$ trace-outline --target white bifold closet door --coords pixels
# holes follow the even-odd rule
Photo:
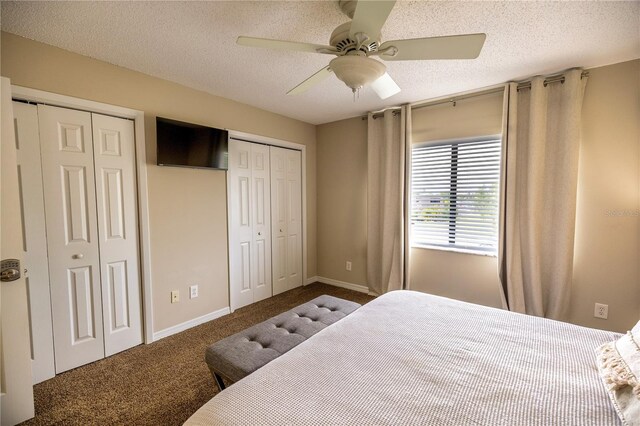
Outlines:
[[[24,227],[24,259],[27,271],[25,274],[29,300],[32,371],[34,385],[55,376],[54,352],[49,271],[47,260],[47,252],[46,229],[40,143],[37,105],[20,102],[13,102],[17,147],[17,159],[20,172],[19,176],[22,190],[22,208]]]
[[[96,114],[92,114],[92,120],[96,185],[98,232],[100,255],[100,271],[103,309],[105,356],[109,356],[142,343],[142,325],[141,294],[139,274],[139,259],[135,164],[134,123],[130,120]]]
[[[56,372],[61,372],[103,358],[104,352],[97,218],[91,125],[91,113],[45,106],[38,106],[43,166],[43,181],[44,187],[52,305]]]
[[[68,109],[39,105],[38,110],[44,187],[56,372],[62,372],[107,356],[142,342],[142,331],[137,246],[137,218],[135,198],[135,166],[133,125],[132,121]]]
[[[270,167],[268,146],[230,139],[229,144],[229,209],[230,302],[233,310],[264,299],[272,295],[271,271],[271,254]]]
[[[272,202],[271,206],[272,224],[273,294],[275,295],[302,285],[302,214],[301,155],[300,151],[270,146],[271,174],[271,186]]]

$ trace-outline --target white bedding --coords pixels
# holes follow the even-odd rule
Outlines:
[[[600,426],[621,424],[598,376],[594,348],[616,338],[618,334],[466,303],[410,291],[396,291],[381,296],[220,393],[200,409],[187,421],[186,425],[276,425],[293,424],[316,425],[553,425]]]

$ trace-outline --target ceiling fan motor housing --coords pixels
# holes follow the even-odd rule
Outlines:
[[[347,53],[354,51],[360,51],[366,54],[376,51],[380,44],[380,40],[368,40],[358,48],[358,44],[357,41],[350,38],[350,34],[351,22],[347,22],[335,28],[331,35],[329,44],[334,47],[340,52]]]

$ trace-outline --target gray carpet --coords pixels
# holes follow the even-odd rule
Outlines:
[[[208,345],[323,294],[327,294],[364,304],[373,299],[365,294],[318,283],[289,291],[238,310],[234,313],[147,345],[141,345],[110,357],[61,374],[34,387],[36,416],[23,425],[105,425],[109,424],[148,425],[180,425],[194,412],[215,395],[217,391],[204,360],[204,351]]]

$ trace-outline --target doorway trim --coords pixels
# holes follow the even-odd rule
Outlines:
[[[308,251],[307,246],[307,182],[306,157],[306,146],[302,144],[287,141],[269,137],[242,132],[230,129],[227,129],[229,133],[229,138],[238,139],[244,141],[285,148],[301,151],[301,169],[302,175],[301,179],[302,195],[302,275],[302,286],[307,286],[307,255]],[[237,307],[231,305],[231,292],[229,291],[229,305],[232,313]],[[227,203],[229,195],[229,181],[227,176]],[[229,235],[227,235],[227,247],[229,253]],[[227,218],[229,219],[229,207],[227,204]],[[229,224],[226,225],[229,233]],[[229,290],[231,285],[229,278]]]
[[[151,272],[151,262],[148,189],[146,146],[144,122],[144,112],[142,111],[112,105],[73,97],[20,86],[12,85],[12,99],[74,109],[134,120],[136,165],[138,214],[138,229],[141,279],[142,287],[144,344],[153,343],[152,277]]]

